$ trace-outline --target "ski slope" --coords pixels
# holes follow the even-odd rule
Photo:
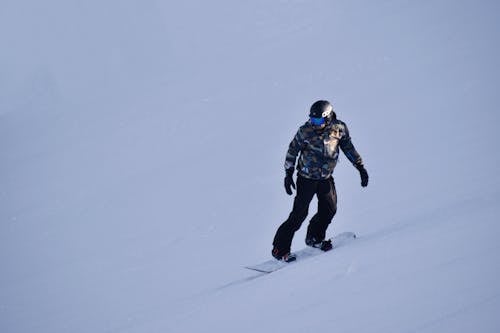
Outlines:
[[[500,332],[500,267],[499,252],[500,154],[497,145],[500,64],[499,5],[493,1],[316,1],[286,0],[239,2],[226,0],[155,1],[4,1],[0,2],[0,320],[0,333],[268,332],[311,332],[325,330],[339,332]],[[358,239],[340,248],[269,274],[248,271],[243,267],[269,259],[274,232],[289,214],[293,198],[285,195],[283,164],[287,147],[298,127],[306,121],[309,105],[317,99],[330,99],[339,118],[346,122],[370,175],[370,186],[361,189],[358,172],[343,155],[334,173],[340,207],[328,234],[355,231]],[[302,249],[306,225],[294,237],[293,249]]]

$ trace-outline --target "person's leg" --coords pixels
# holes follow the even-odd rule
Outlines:
[[[314,245],[312,244],[319,242],[317,241],[321,241],[321,239],[317,239],[315,235],[316,233],[317,225],[319,220],[319,216],[317,212],[310,220],[309,223],[307,230],[305,242],[308,245]],[[319,211],[319,206],[318,209]]]
[[[297,179],[297,193],[294,202],[292,211],[287,219],[278,229],[274,238],[273,244],[275,251],[277,248],[278,254],[284,254],[289,253],[294,234],[300,227],[303,222],[307,217],[309,205],[316,191],[318,182],[304,178],[299,176]]]
[[[326,231],[333,218],[336,213],[337,207],[337,198],[335,185],[332,177],[327,180],[321,181],[318,186],[317,194],[318,200],[318,212],[314,215],[309,224],[306,239],[307,245],[313,239],[317,242],[324,240],[326,233]]]

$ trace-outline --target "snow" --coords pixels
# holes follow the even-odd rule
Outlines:
[[[293,0],[238,2],[226,0],[207,1],[19,1],[3,0],[0,9],[0,332],[308,332],[327,329],[344,332],[498,332],[500,303],[499,216],[500,185],[497,128],[499,121],[499,5],[492,1],[309,1]],[[266,275],[242,268],[269,259],[274,231],[287,216],[293,201],[283,190],[283,162],[289,141],[306,118],[309,105],[317,99],[331,99],[339,118],[346,122],[370,175],[370,186],[361,189],[358,171],[343,157],[334,173],[340,208],[328,233],[355,231],[359,238],[345,246]],[[293,249],[302,248],[306,225],[295,236]]]

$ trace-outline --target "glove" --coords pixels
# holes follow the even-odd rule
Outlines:
[[[356,167],[360,173],[361,181],[361,186],[363,187],[367,187],[369,179],[369,177],[367,171],[364,167],[363,165],[356,165]]]
[[[295,189],[296,187],[293,179],[293,175],[294,169],[292,168],[286,170],[286,176],[284,180],[284,184],[286,192],[288,195],[292,195],[293,193],[291,188]]]

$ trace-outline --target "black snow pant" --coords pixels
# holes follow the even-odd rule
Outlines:
[[[278,249],[280,253],[286,253],[290,252],[291,245],[294,234],[301,226],[308,214],[309,205],[315,194],[318,199],[318,211],[311,219],[308,227],[306,239],[313,237],[318,240],[324,240],[327,229],[337,210],[337,196],[334,181],[332,177],[322,180],[313,180],[302,177],[299,175],[297,179],[297,191],[292,210],[288,218],[278,229],[274,238],[273,246]]]

